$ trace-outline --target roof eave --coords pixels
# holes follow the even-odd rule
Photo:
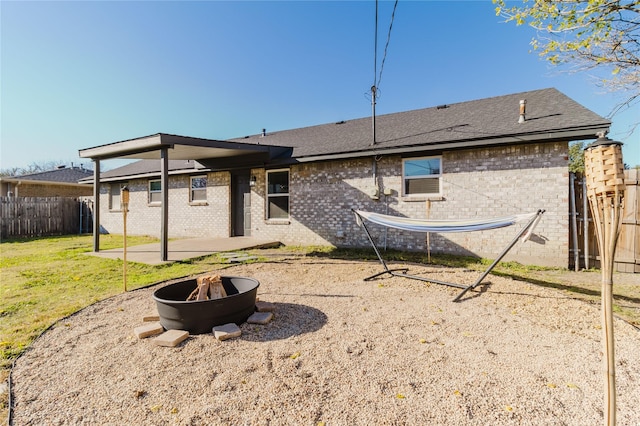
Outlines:
[[[84,186],[83,182],[66,182],[56,181],[36,180],[22,179],[18,177],[0,177],[0,182],[9,183],[14,183],[18,185],[26,184],[33,185],[65,186],[76,187]],[[94,184],[91,180],[90,184]]]
[[[243,143],[239,142],[196,138],[159,133],[159,134],[79,150],[80,158],[90,158],[96,160],[102,160],[116,158],[128,158],[147,159],[160,158],[159,150],[171,148],[175,151],[168,155],[174,159],[199,159],[211,157],[228,157],[234,155],[244,155],[254,153],[268,153],[272,147],[265,145]]]
[[[517,135],[468,140],[463,140],[430,144],[385,148],[379,145],[372,145],[368,149],[339,153],[314,155],[292,158],[293,162],[303,163],[317,161],[322,161],[392,154],[400,154],[420,152],[432,152],[456,149],[470,149],[489,146],[524,143],[541,142],[585,140],[596,139],[596,132],[605,132],[609,130],[609,124],[603,124],[601,125],[595,125],[587,128],[573,129],[562,131]]]
[[[145,152],[160,149],[164,147],[160,133],[151,136],[113,143],[85,149],[79,150],[79,155],[81,158],[104,159],[115,158],[139,152]]]
[[[101,183],[112,182],[136,179],[155,178],[161,176],[161,171],[154,171],[152,172],[141,173],[135,174],[114,176],[110,177],[101,177],[100,180]],[[186,169],[174,170],[168,171],[168,175],[185,175],[201,174],[209,172],[214,171],[214,170],[207,168],[196,169],[190,168],[192,169]],[[80,183],[85,184],[93,184],[95,178],[91,177],[90,178],[86,178],[80,181]]]

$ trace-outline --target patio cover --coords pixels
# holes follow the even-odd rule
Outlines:
[[[284,156],[290,153],[290,148],[254,143],[246,143],[206,139],[159,133],[154,135],[107,144],[79,150],[79,157],[84,158],[90,158],[94,163],[94,199],[93,252],[99,252],[100,206],[100,161],[113,158],[130,159],[159,159],[161,163],[161,202],[162,206],[161,219],[161,248],[160,253],[162,262],[168,260],[168,159],[179,160],[224,159],[228,161],[235,160],[246,166],[251,163],[261,165],[276,157]]]

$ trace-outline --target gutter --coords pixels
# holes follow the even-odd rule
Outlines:
[[[159,149],[166,146],[171,147],[162,143],[161,135],[153,135],[151,136],[109,144],[91,148],[79,150],[79,155],[81,158],[104,159],[119,157],[129,154],[151,151]]]
[[[486,137],[479,139],[471,139],[418,145],[383,148],[384,142],[380,142],[376,145],[370,146],[363,150],[337,153],[310,155],[298,157],[292,156],[272,157],[270,161],[257,163],[253,165],[243,164],[242,168],[256,167],[260,168],[310,162],[371,157],[382,155],[390,155],[424,153],[439,153],[446,150],[471,149],[504,145],[537,142],[569,141],[595,139],[596,133],[609,130],[609,123],[563,131],[531,133],[518,136],[514,135],[499,137]],[[160,175],[160,171],[100,178],[100,182],[112,182],[133,179],[140,179],[156,177]],[[167,175],[191,175],[197,173],[202,173],[232,170],[228,167],[222,168],[214,168],[208,167],[199,169],[184,169],[169,171]],[[147,137],[147,147],[158,142],[157,136]],[[93,177],[81,180],[80,184],[93,184]],[[292,148],[275,146],[271,148],[282,148],[284,153]],[[85,150],[84,154],[92,149]]]
[[[14,178],[9,178],[3,177],[5,178],[0,178],[0,182],[12,183],[16,184],[16,186],[25,184],[34,185],[51,185],[68,186],[77,187],[82,186],[83,188],[85,184],[80,181],[78,183],[70,182],[51,181],[37,180],[33,180]]]
[[[462,149],[471,149],[501,145],[525,143],[530,142],[537,142],[568,141],[590,139],[596,139],[596,132],[601,131],[608,132],[609,126],[605,127],[594,127],[590,129],[571,130],[566,132],[534,134],[519,136],[509,136],[493,138],[480,139],[488,142],[484,144],[479,144],[477,139],[472,140],[437,143],[435,144],[395,147],[384,149],[379,144],[374,148],[361,151],[355,151],[333,154],[328,154],[312,155],[304,157],[291,158],[291,163],[304,163],[316,161],[320,161],[355,158],[382,155],[413,153],[440,152],[445,150]],[[593,133],[586,133],[588,131]]]
[[[100,183],[120,181],[134,179],[154,178],[161,175],[161,171],[156,171],[154,172],[150,172],[137,174],[116,176],[104,178],[105,177],[100,177]],[[203,169],[189,169],[175,170],[168,172],[168,175],[182,175],[186,174],[188,175],[212,172],[216,171],[216,170],[201,168]],[[93,178],[88,178],[83,180],[79,182],[84,185],[91,184],[91,186],[94,182]]]

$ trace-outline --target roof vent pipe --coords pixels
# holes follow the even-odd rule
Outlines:
[[[519,105],[519,116],[518,123],[521,124],[525,122],[526,104],[526,100],[522,99],[524,100],[520,100]]]
[[[266,129],[264,128],[263,127],[261,137],[265,137],[266,135]]]

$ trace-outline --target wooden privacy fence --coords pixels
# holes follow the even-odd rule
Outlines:
[[[65,197],[48,198],[42,197],[0,197],[0,236],[2,240],[10,238],[24,238],[57,235],[66,235],[90,232],[92,228],[91,205],[91,200]]]
[[[570,203],[569,207],[570,229],[570,255],[569,264],[571,269],[580,270],[578,269],[600,268],[600,259],[595,231],[587,198],[584,176],[571,173],[570,178]],[[622,215],[622,223],[615,256],[615,270],[619,272],[640,273],[640,170],[636,169],[625,170],[625,190],[624,207]]]

